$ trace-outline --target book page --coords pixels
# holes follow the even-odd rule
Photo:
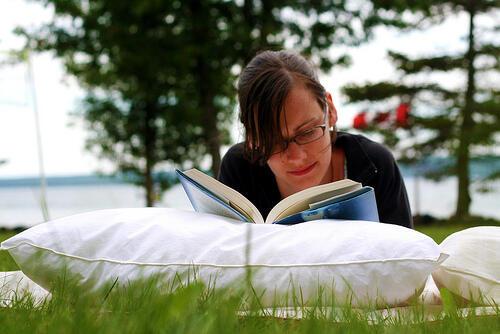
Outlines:
[[[242,217],[238,216],[238,215],[220,202],[224,202],[232,207],[229,202],[222,198],[218,198],[218,200],[207,193],[203,192],[196,188],[194,184],[187,185],[191,188],[190,195],[190,200],[196,203],[195,211],[213,214],[238,220],[242,220]],[[248,221],[251,221],[251,219],[247,217]],[[245,217],[248,215],[244,215]]]
[[[228,203],[234,208],[239,211],[244,215],[248,217],[255,223],[264,223],[264,219],[258,210],[248,199],[238,192],[210,176],[196,169],[191,169],[183,172],[188,176],[200,184],[214,193],[218,197]]]
[[[362,188],[346,193],[334,196],[318,202],[310,203],[309,205],[309,209],[315,209],[323,207],[328,205],[331,204],[343,201],[357,196],[364,193],[365,192],[369,191],[369,187],[362,187]]]
[[[359,189],[362,187],[361,183],[348,179],[341,180],[326,184],[313,187],[303,190],[288,197],[279,202],[271,211],[266,219],[266,223],[271,223],[293,214],[309,209],[309,204],[322,201],[327,199]]]

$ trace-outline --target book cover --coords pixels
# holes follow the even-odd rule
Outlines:
[[[179,179],[195,211],[200,212],[210,213],[239,220],[246,222],[252,222],[246,215],[231,206],[229,201],[224,200],[202,185],[179,170],[175,170]]]
[[[194,209],[199,212],[210,213],[239,220],[243,222],[260,223],[294,224],[317,219],[344,219],[378,221],[378,215],[373,187],[363,187],[360,183],[347,179],[309,188],[288,197],[279,202],[271,211],[265,221],[256,207],[246,198],[238,192],[213,178],[195,169],[192,169],[184,172],[176,170],[177,175]]]
[[[363,220],[379,222],[379,219],[373,187],[366,186],[362,188],[350,193],[317,203],[311,204],[312,208],[284,218],[273,223],[278,224],[282,224],[286,225],[321,219]]]

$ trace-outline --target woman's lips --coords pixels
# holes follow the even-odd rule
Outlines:
[[[315,162],[310,165],[302,169],[295,170],[291,171],[288,171],[288,173],[293,175],[296,176],[302,176],[312,171],[316,164],[316,162]]]

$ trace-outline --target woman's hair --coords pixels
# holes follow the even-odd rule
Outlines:
[[[286,97],[294,86],[303,85],[310,90],[323,110],[326,110],[326,91],[319,81],[313,66],[300,55],[289,51],[265,51],[256,55],[243,70],[239,78],[238,87],[238,95],[240,110],[240,119],[245,128],[245,154],[251,161],[264,163],[271,155],[273,148],[284,143],[281,128],[281,117],[284,117],[283,108]]]

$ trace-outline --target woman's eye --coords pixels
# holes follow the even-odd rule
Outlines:
[[[315,133],[314,129],[310,129],[312,130],[308,130],[298,135],[299,139],[302,140],[307,139],[314,136],[314,131]]]

